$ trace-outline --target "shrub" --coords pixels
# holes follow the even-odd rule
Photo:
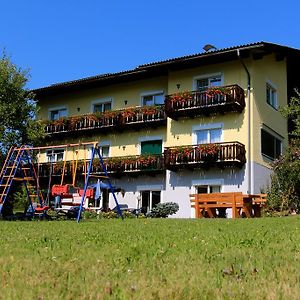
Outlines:
[[[82,218],[85,219],[97,219],[98,214],[97,213],[96,211],[89,210],[85,210],[82,214]]]
[[[271,178],[271,184],[268,190],[268,197],[267,210],[272,211],[296,211],[298,214],[300,211],[300,140],[292,142],[284,155],[274,162],[273,169],[274,172]]]
[[[118,216],[118,214],[117,213],[113,211],[108,211],[110,212],[100,212],[98,216],[99,219],[110,219],[117,218]]]
[[[167,202],[165,203],[160,203],[155,206],[149,213],[147,216],[153,218],[166,218],[170,215],[174,214],[179,210],[179,206],[177,203],[171,202]]]
[[[13,198],[13,203],[14,209],[18,209],[24,211],[26,211],[29,206],[28,198],[26,190],[24,186],[22,186],[18,191],[14,193]]]

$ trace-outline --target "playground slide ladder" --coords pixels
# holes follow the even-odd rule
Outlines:
[[[19,148],[12,147],[9,151],[1,171],[0,174],[0,213],[1,213],[3,205],[7,199],[9,193],[14,180],[15,181],[18,181],[24,184],[30,205],[32,206],[33,200],[39,202],[42,207],[44,202],[40,188],[38,178],[34,167],[34,163],[31,156],[29,148],[23,146]]]

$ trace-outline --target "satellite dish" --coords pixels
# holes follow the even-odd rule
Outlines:
[[[206,53],[207,52],[211,50],[216,50],[218,49],[214,46],[210,44],[206,44],[203,48],[203,51],[204,49]]]

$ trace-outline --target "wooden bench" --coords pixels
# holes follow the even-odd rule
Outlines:
[[[250,195],[252,199],[252,204],[254,217],[260,217],[261,215],[261,209],[266,205],[267,199],[267,194],[256,194],[254,195]]]
[[[216,211],[218,209],[223,209],[232,208],[232,218],[238,218],[242,210],[246,217],[251,217],[252,203],[248,201],[244,201],[243,194],[240,192],[230,192],[226,193],[222,193],[200,194],[190,194],[191,207],[195,208],[195,217],[198,218],[206,217],[213,218],[217,216]]]

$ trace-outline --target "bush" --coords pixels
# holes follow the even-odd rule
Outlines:
[[[82,218],[85,219],[97,219],[98,215],[96,211],[89,210],[85,210],[82,214]]]
[[[20,189],[13,194],[13,205],[14,209],[18,209],[24,211],[25,211],[28,209],[29,205],[28,198],[26,190],[24,186],[23,185]]]
[[[112,211],[107,211],[109,212],[100,212],[98,216],[99,219],[113,219],[118,217],[118,214],[116,212]]]
[[[160,203],[155,206],[147,215],[148,217],[153,218],[166,218],[170,215],[174,214],[179,210],[179,206],[177,203],[171,202],[167,202],[165,203]]]
[[[279,212],[288,211],[296,211],[298,214],[300,211],[300,140],[291,142],[290,146],[284,155],[274,162],[273,169],[274,173],[271,177],[271,184],[268,190],[268,194],[267,211],[281,211]]]

